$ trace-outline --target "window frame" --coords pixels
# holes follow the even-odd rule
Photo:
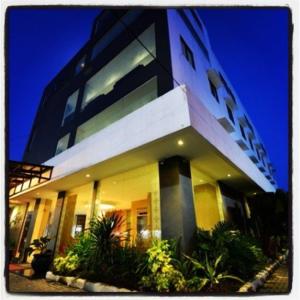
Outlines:
[[[180,38],[181,48],[184,56],[188,62],[192,67],[195,71],[196,70],[195,61],[193,52],[186,42],[185,41],[181,35]]]
[[[232,122],[234,125],[235,123],[235,122],[232,108],[230,106],[227,102],[225,105],[226,105],[227,111],[229,118]]]
[[[216,87],[210,78],[208,78],[210,89],[211,93],[217,102],[220,103],[220,101],[217,88]]]

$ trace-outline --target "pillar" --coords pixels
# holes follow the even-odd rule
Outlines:
[[[58,232],[60,224],[61,216],[64,202],[65,196],[65,191],[62,191],[58,193],[56,205],[54,212],[53,220],[49,232],[49,236],[51,239],[48,245],[48,249],[55,251],[57,241],[58,237]]]
[[[192,238],[196,228],[195,215],[190,168],[190,162],[179,156],[175,156],[159,162],[160,192],[161,214],[161,221],[162,239],[180,238],[182,250],[188,253],[191,247]]]

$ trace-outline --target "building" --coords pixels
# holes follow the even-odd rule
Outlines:
[[[220,220],[231,220],[242,228],[247,228],[247,222],[251,217],[251,212],[247,204],[247,196],[264,191],[275,191],[276,185],[273,175],[273,168],[259,135],[212,51],[206,31],[196,9],[157,9],[103,10],[95,20],[90,38],[82,48],[50,83],[45,89],[24,155],[24,163],[14,163],[11,169],[15,175],[9,190],[10,240],[17,257],[22,257],[24,250],[32,240],[46,234],[52,238],[50,248],[57,253],[63,251],[81,231],[87,228],[91,217],[115,211],[124,218],[123,229],[130,229],[131,241],[145,245],[154,237],[161,238],[181,237],[183,247],[187,249],[196,226],[209,230]]]

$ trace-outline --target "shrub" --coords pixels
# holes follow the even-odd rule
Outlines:
[[[54,270],[55,272],[62,275],[70,275],[79,268],[79,259],[78,255],[70,251],[65,257],[63,257],[61,256],[54,259],[54,264],[53,262]]]
[[[89,233],[91,246],[90,261],[91,266],[98,268],[99,267],[114,264],[114,250],[120,248],[122,242],[128,238],[125,232],[117,231],[121,226],[123,222],[122,218],[117,214],[113,213],[109,216],[103,216],[96,218],[92,219],[90,223]]]
[[[223,258],[221,254],[215,261],[211,262],[208,260],[207,255],[204,263],[197,260],[191,257],[184,255],[189,260],[190,260],[193,266],[192,271],[193,277],[187,281],[187,285],[190,291],[201,291],[204,287],[208,286],[209,289],[213,289],[216,286],[222,281],[228,279],[238,281],[242,283],[243,281],[239,278],[235,276],[226,274],[228,272],[219,272],[218,267]]]
[[[147,260],[147,268],[148,274],[142,277],[141,282],[142,286],[159,292],[182,291],[185,289],[185,285],[186,283],[184,277],[180,271],[176,270],[172,263],[172,256],[173,254],[170,248],[170,243],[166,240],[159,241],[155,240],[151,248],[147,250],[148,259]]]
[[[266,262],[266,258],[263,253],[257,241],[251,237],[243,234],[232,225],[232,224],[224,222],[219,222],[213,229],[211,232],[200,229],[197,230],[195,238],[195,249],[192,256],[199,261],[205,262],[207,256],[209,261],[215,260],[222,254],[222,259],[220,262],[220,270],[229,272],[246,280],[252,277],[259,268]]]
[[[79,265],[78,269],[82,270],[86,270],[90,268],[91,266],[90,267],[91,256],[93,255],[93,251],[92,247],[93,245],[91,237],[89,234],[82,234],[77,237],[75,242],[67,249],[67,254],[71,252],[72,253],[78,257],[78,261]]]

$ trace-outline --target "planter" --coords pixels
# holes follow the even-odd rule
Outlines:
[[[52,261],[52,253],[45,253],[43,254],[34,254],[34,257],[31,263],[31,265],[35,273],[35,275],[44,275],[48,271]]]

